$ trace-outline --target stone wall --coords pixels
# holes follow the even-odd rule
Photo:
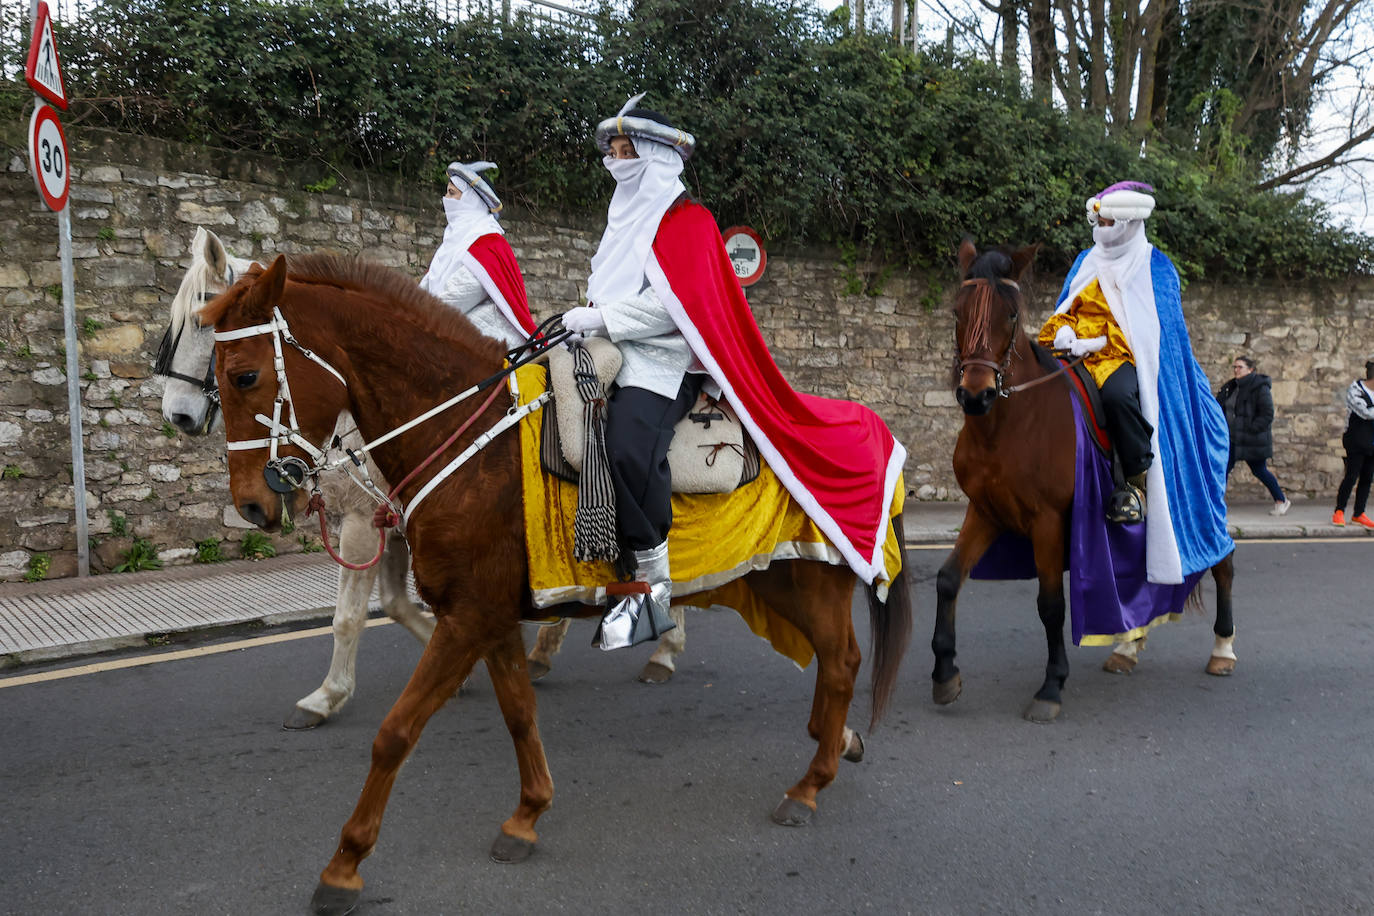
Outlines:
[[[256,157],[75,128],[68,131],[73,163],[72,211],[88,491],[95,571],[118,565],[136,536],[153,542],[166,562],[190,562],[196,542],[220,538],[224,556],[237,557],[245,526],[229,504],[222,437],[190,438],[165,425],[160,414],[161,381],[149,373],[173,294],[189,261],[187,247],[197,225],[211,227],[237,255],[257,257],[314,250],[360,252],[419,278],[443,231],[437,188],[405,186]],[[799,390],[864,401],[884,416],[911,454],[905,478],[917,499],[959,499],[949,460],[961,419],[950,392],[953,323],[944,301],[952,269],[929,278],[875,265],[849,265],[829,251],[774,251],[764,278],[748,295],[778,363]],[[40,205],[27,166],[23,125],[0,125],[6,169],[0,176],[0,458],[4,512],[0,514],[0,578],[19,578],[37,553],[51,557],[50,577],[75,573],[75,546],[56,219]],[[1341,392],[1370,353],[1374,287],[1353,285],[1337,290],[1190,287],[1184,297],[1197,355],[1218,386],[1236,353],[1253,353],[1276,381],[1276,473],[1293,495],[1328,497],[1340,478]],[[539,319],[576,303],[599,232],[594,213],[582,222],[513,211],[504,220]],[[1047,277],[1033,293],[1032,326],[1044,318],[1059,283]],[[1235,498],[1264,499],[1264,492],[1242,468],[1232,483]],[[299,533],[272,538],[279,552],[303,549]]]

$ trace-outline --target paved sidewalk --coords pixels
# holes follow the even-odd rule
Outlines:
[[[24,583],[0,583],[0,668],[150,644],[165,636],[255,624],[263,626],[326,619],[332,615],[337,583],[336,567],[325,554],[287,556],[258,562],[236,561],[208,566],[177,567],[159,571]],[[1339,528],[1330,525],[1330,506],[1325,502],[1296,502],[1284,517],[1268,516],[1272,503],[1233,505],[1227,521],[1235,538],[1350,538],[1371,536],[1371,532],[1355,525]],[[908,501],[905,517],[907,543],[915,545],[951,545],[964,516],[963,503]]]

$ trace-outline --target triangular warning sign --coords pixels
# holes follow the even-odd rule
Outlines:
[[[53,32],[49,8],[47,2],[39,2],[25,74],[26,81],[38,95],[65,110],[69,107]]]

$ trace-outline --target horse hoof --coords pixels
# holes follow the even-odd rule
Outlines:
[[[845,760],[856,763],[862,761],[865,751],[865,746],[861,736],[857,731],[852,733],[852,737],[842,755]]]
[[[1218,676],[1228,676],[1233,673],[1236,661],[1234,659],[1212,656],[1207,664],[1206,671],[1209,675]]]
[[[314,728],[324,723],[328,718],[324,715],[298,707],[294,707],[291,713],[283,723],[283,728],[290,730],[304,730]]]
[[[638,676],[640,682],[648,684],[662,684],[670,680],[674,672],[660,663],[649,661]]]
[[[1103,671],[1110,673],[1129,675],[1133,670],[1139,660],[1113,652],[1103,664]]]
[[[1039,724],[1045,724],[1053,722],[1059,714],[1061,709],[1061,703],[1042,700],[1037,698],[1032,700],[1023,713],[1023,717],[1028,721]]]
[[[312,913],[316,916],[344,916],[355,909],[360,899],[361,891],[356,889],[342,888],[320,883],[313,893],[311,903]]]
[[[800,827],[808,824],[814,812],[814,807],[785,796],[772,813],[771,818],[775,824],[788,827]]]
[[[547,675],[551,670],[551,666],[541,661],[528,660],[527,663],[527,670],[531,681],[538,681]]]
[[[957,674],[952,678],[944,683],[934,683],[933,688],[933,698],[935,703],[941,705],[948,705],[958,698],[962,691],[962,682],[961,675]]]
[[[490,852],[490,856],[493,862],[506,865],[518,864],[528,859],[533,854],[535,843],[501,832],[493,843]]]

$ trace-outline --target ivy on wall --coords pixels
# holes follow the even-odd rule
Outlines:
[[[499,162],[502,195],[528,208],[576,213],[601,210],[612,189],[590,135],[632,93],[648,90],[650,104],[698,137],[699,151],[683,177],[724,223],[752,223],[773,243],[849,243],[865,254],[918,266],[944,265],[965,233],[983,243],[1044,241],[1043,267],[1061,271],[1089,240],[1082,201],[1097,189],[1125,177],[1150,182],[1158,189],[1159,209],[1150,233],[1188,276],[1224,280],[1335,278],[1374,271],[1374,240],[1336,227],[1322,205],[1299,193],[1257,193],[1243,168],[1223,174],[1188,150],[1108,138],[1101,125],[1032,101],[1019,83],[985,63],[933,50],[913,56],[878,36],[858,36],[799,0],[637,0],[623,16],[606,11],[587,33],[476,18],[450,23],[415,5],[349,0],[103,0],[83,19],[61,26],[59,38],[74,106],[68,124],[93,124],[183,141],[253,150],[394,174],[419,182],[438,181],[448,160],[482,158]],[[12,83],[0,97],[0,115],[21,118],[28,90]]]

